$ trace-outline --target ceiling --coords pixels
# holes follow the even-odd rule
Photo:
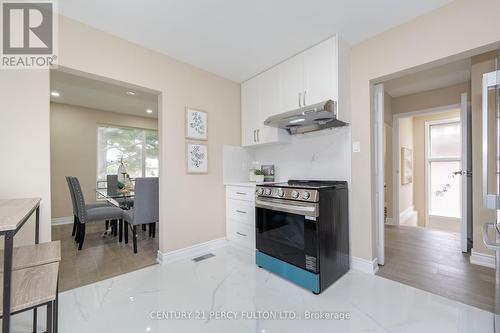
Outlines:
[[[158,95],[137,90],[132,90],[126,87],[63,72],[55,70],[50,70],[50,82],[51,92],[57,92],[61,95],[58,98],[51,95],[50,100],[54,102],[85,107],[95,109],[121,113],[145,117],[158,118],[157,108],[158,102]],[[153,113],[147,113],[146,109],[151,109]],[[136,95],[130,95],[126,92],[132,92]]]
[[[393,97],[398,97],[422,92],[450,86],[470,81],[471,75],[471,58],[453,62],[443,65],[400,77],[395,79],[384,82],[384,88],[387,93]]]
[[[59,13],[143,46],[160,52],[237,82],[241,82],[269,68],[295,54],[339,32],[352,45],[451,2],[447,0],[404,1],[398,0],[256,0],[252,1],[244,0],[102,0],[65,0],[59,2]]]

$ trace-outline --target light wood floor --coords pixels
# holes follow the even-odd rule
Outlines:
[[[104,228],[104,222],[100,223],[90,223],[87,228],[84,245],[81,251],[77,251],[77,245],[74,241],[71,235],[72,229],[72,225],[60,225],[52,227],[52,236],[53,240],[61,240],[61,255],[59,285],[59,290],[62,291],[75,288],[129,272],[155,264],[158,247],[157,242],[158,238],[149,238],[148,231],[138,231],[138,253],[134,255],[132,247],[131,234],[129,231],[129,242],[127,245],[118,242],[118,237],[114,237],[110,235],[103,236]]]
[[[470,264],[469,255],[461,252],[459,234],[413,227],[395,226],[385,226],[385,265],[380,267],[377,275],[396,281],[436,294],[470,305],[492,312],[494,311],[495,282],[495,270],[486,267]]]

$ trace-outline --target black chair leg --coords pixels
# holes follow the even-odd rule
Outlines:
[[[74,220],[72,232],[72,236],[75,236],[76,232],[77,223],[77,219],[75,215],[74,218]]]
[[[103,234],[107,234],[107,232],[109,228],[109,220],[106,220],[105,223],[105,233]]]
[[[128,230],[129,226],[128,222],[124,221],[123,220],[124,227],[123,225],[124,231],[124,240],[125,244],[128,244]]]
[[[78,249],[80,251],[82,249],[85,237],[85,223],[82,223],[80,229],[81,229],[80,236],[79,244]]]
[[[146,226],[147,225],[143,224],[141,226],[142,231],[146,231]]]
[[[148,224],[149,230],[149,236],[151,239],[152,235],[152,223],[150,223]]]
[[[156,234],[156,223],[152,223],[153,229],[152,235],[153,233],[152,238],[155,238]]]
[[[119,233],[119,240],[120,244],[122,242],[123,234],[123,221],[121,218],[118,223]]]
[[[74,239],[76,243],[79,243],[80,236],[81,232],[80,227],[81,227],[79,222],[78,221],[77,219],[76,232],[75,239]]]
[[[135,224],[133,227],[133,249],[134,253],[137,253],[137,227]]]
[[[46,332],[49,333],[49,332],[52,333],[53,331],[53,303],[52,301],[47,304],[46,321]]]

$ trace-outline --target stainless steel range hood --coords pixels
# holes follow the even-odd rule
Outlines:
[[[291,134],[296,134],[310,132],[333,127],[340,127],[348,125],[348,124],[337,119],[337,103],[332,100],[327,100],[327,101],[304,107],[291,111],[272,116],[265,120],[264,124],[268,126],[280,128],[286,130]]]

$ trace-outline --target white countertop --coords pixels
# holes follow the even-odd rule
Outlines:
[[[262,184],[261,183],[251,182],[224,182],[224,185],[227,186],[236,186],[251,187],[255,187],[257,183],[258,184]]]

